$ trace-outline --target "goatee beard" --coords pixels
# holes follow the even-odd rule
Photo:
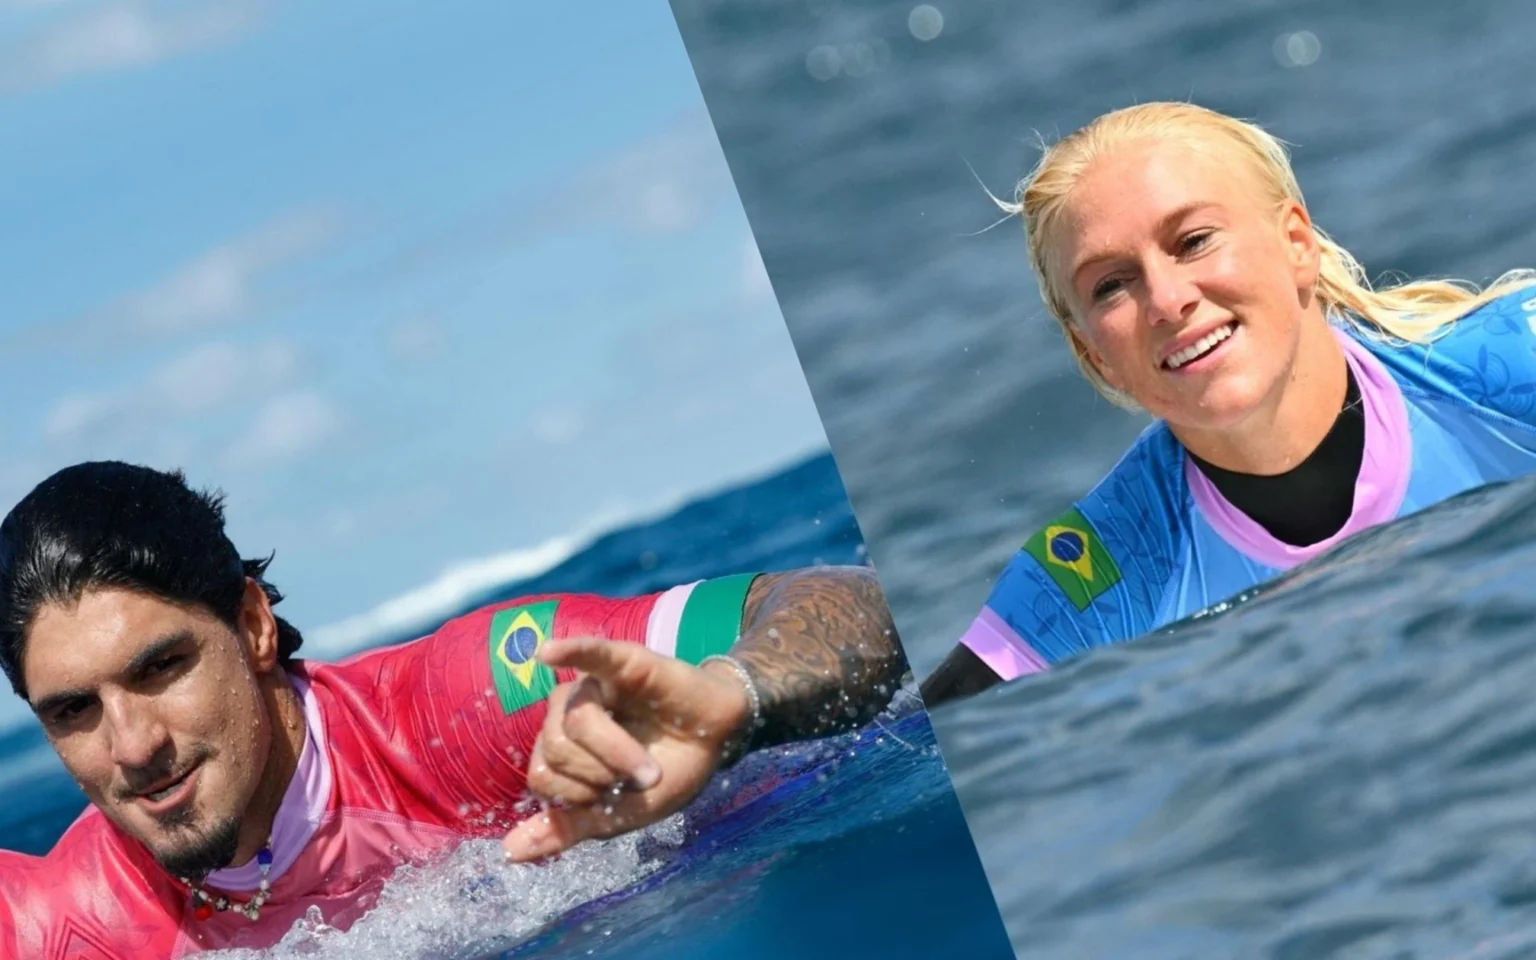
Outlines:
[[[174,876],[200,880],[209,873],[228,866],[237,853],[240,835],[240,820],[232,817],[218,823],[208,832],[195,836],[186,844],[176,849],[155,851],[155,857],[162,867]]]

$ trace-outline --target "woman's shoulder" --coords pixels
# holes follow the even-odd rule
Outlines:
[[[1468,403],[1522,419],[1536,410],[1536,286],[1527,286],[1506,293],[1464,314],[1433,338],[1423,343],[1394,344],[1382,342],[1356,330],[1351,333],[1390,369],[1404,388],[1421,395]]]
[[[1141,567],[1152,555],[1171,554],[1175,548],[1168,542],[1186,526],[1182,518],[1190,499],[1184,473],[1184,450],[1165,423],[1157,420],[1144,429],[1135,442],[1091,489],[1060,516],[1053,518],[1034,533],[1030,543],[1041,560],[1058,534],[1066,530],[1069,537],[1079,527],[1097,543],[1116,566]]]
[[[1045,663],[1054,663],[1076,652],[1136,635],[1152,627],[1179,551],[1180,536],[1187,528],[1188,490],[1184,478],[1182,449],[1164,423],[1153,423],[1088,494],[1035,530],[1004,569],[987,601],[987,607]]]
[[[1116,463],[1077,505],[1078,509],[1099,515],[1112,505],[1124,506],[1128,502],[1140,503],[1149,509],[1155,506],[1163,509],[1180,506],[1187,497],[1184,449],[1165,422],[1155,421],[1144,429],[1137,439]]]
[[[1459,342],[1493,346],[1519,342],[1527,348],[1536,343],[1536,282],[1507,292],[1467,312],[1450,326],[1443,340],[1449,345]]]

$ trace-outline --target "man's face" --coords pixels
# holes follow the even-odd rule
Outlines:
[[[203,607],[175,604],[141,593],[115,588],[86,591],[77,603],[47,604],[39,612],[26,638],[22,667],[31,703],[59,757],[93,803],[116,825],[145,844],[167,870],[179,875],[199,875],[227,865],[235,853],[241,820],[258,787],[272,737],[271,723],[257,677],[272,670],[274,657],[249,599],[234,631]]]

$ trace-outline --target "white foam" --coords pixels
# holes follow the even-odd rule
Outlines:
[[[427,868],[402,867],[385,886],[377,906],[345,933],[315,921],[298,923],[275,947],[262,951],[243,949],[208,952],[209,960],[283,960],[302,957],[306,960],[419,960],[424,957],[458,957],[481,956],[505,950],[573,908],[636,883],[659,867],[660,862],[643,860],[639,852],[642,838],[675,849],[684,839],[683,816],[679,814],[635,834],[579,845],[550,865],[508,865],[503,862],[499,840],[469,840],[444,861]]]

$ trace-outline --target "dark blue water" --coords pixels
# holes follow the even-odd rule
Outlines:
[[[936,665],[975,614],[998,572],[1031,532],[1088,490],[1145,424],[1107,404],[1083,382],[1037,295],[1016,221],[982,233],[999,215],[968,168],[1003,197],[1039,156],[1034,144],[1131,102],[1187,98],[1261,122],[1288,141],[1315,220],[1361,259],[1374,278],[1388,271],[1486,280],[1512,267],[1536,267],[1536,5],[1514,0],[1446,4],[1288,0],[1083,0],[1067,3],[935,0],[943,28],[928,42],[913,34],[911,0],[673,0],[674,11],[870,551],[919,675]],[[1245,606],[935,714],[934,723],[1014,943],[1025,957],[1423,957],[1536,955],[1536,803],[1536,743],[1532,488],[1520,485],[1409,523]]]
[[[279,948],[281,954],[407,960],[455,956],[682,958],[881,955],[888,957],[1009,957],[1013,956],[924,713],[907,709],[860,733],[756,755],[711,788],[695,806],[681,836],[669,842],[641,842],[638,858],[624,844],[538,875],[528,867],[510,876],[468,859],[452,866],[435,882],[447,891],[428,904],[421,895],[401,894],[400,919],[381,918],[370,928]],[[503,588],[477,602],[550,590],[631,594],[745,569],[780,570],[812,563],[860,563],[863,548],[831,457],[820,456],[759,482],[703,498],[656,522],[615,531],[547,573]],[[0,808],[0,834],[8,847],[41,853],[85,804],[31,726],[0,738],[7,804]],[[754,770],[772,768],[787,784],[748,802]],[[36,770],[18,788],[21,768]],[[529,917],[548,916],[531,931]]]
[[[1453,957],[1501,937],[1519,937],[1510,948],[1478,956],[1531,956],[1536,944],[1536,703],[1536,478],[1474,492],[1408,519],[1372,531],[1221,612],[1080,660],[1038,682],[1017,683],[936,715],[947,758],[1015,940],[1052,955],[1322,957]]]

